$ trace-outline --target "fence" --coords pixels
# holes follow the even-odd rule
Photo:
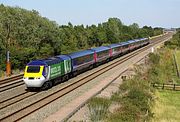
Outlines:
[[[161,89],[171,90],[180,91],[180,84],[162,84],[152,83],[152,86],[156,88]]]

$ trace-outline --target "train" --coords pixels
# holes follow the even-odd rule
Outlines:
[[[138,39],[130,40],[129,41],[113,44],[106,46],[97,47],[67,54],[59,55],[52,57],[46,59],[34,60],[30,62],[26,65],[24,74],[23,79],[27,89],[36,89],[36,88],[45,90],[51,88],[53,85],[66,81],[71,78],[76,76],[82,72],[83,71],[87,71],[87,69],[91,69],[98,66],[102,64],[110,61],[116,58],[133,51],[144,46],[148,45],[150,42],[149,38],[142,38]]]

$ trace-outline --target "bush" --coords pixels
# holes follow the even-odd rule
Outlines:
[[[125,106],[121,107],[118,109],[117,110],[115,113],[111,114],[107,120],[109,122],[132,122],[136,121],[136,113],[138,113],[137,107],[133,106],[134,105],[126,104],[128,105],[123,105]]]

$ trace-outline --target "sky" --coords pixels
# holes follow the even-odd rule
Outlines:
[[[135,23],[136,23],[141,27],[145,25],[155,27],[161,27],[168,28],[175,27],[180,27],[180,0],[0,0],[0,4],[3,4],[7,6],[11,6],[15,7],[17,6],[26,9],[31,10],[33,9],[39,11],[40,15],[58,23],[60,25],[64,25],[70,22],[74,25],[78,25],[82,24],[85,25],[89,25],[101,23],[107,21],[111,17],[115,17],[120,19],[125,25],[129,25]]]

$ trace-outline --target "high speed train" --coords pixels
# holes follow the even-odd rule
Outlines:
[[[113,44],[107,46],[103,46],[89,49],[76,52],[68,54],[55,56],[50,58],[39,60],[34,60],[30,62],[26,65],[23,79],[28,90],[29,89],[35,88],[42,89],[46,89],[50,88],[55,84],[59,82],[65,81],[74,76],[75,76],[85,69],[89,69],[97,66],[105,62],[107,62],[122,55],[142,47],[149,44],[150,43],[149,38],[139,38],[141,39],[130,40],[126,42],[124,42]]]

